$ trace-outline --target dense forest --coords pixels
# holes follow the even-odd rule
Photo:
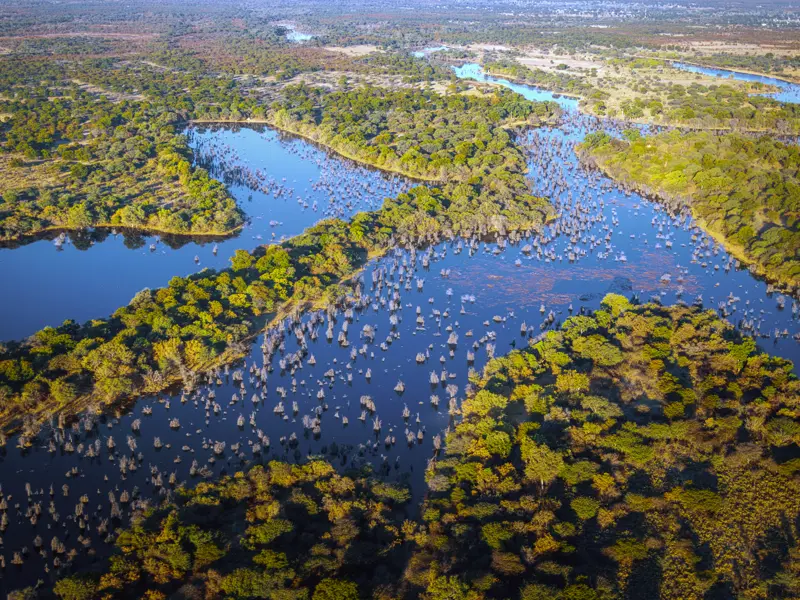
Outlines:
[[[176,592],[181,597],[270,598],[285,600],[359,600],[365,590],[390,591],[402,575],[407,540],[413,539],[418,526],[405,519],[404,505],[410,500],[409,490],[372,478],[368,472],[349,472],[340,476],[330,464],[316,459],[300,467],[278,462],[179,491],[176,503],[148,512],[116,541],[121,553],[112,558],[106,571],[99,577],[94,574],[80,574],[62,579],[54,587],[55,595],[68,600],[87,600],[91,598],[143,598],[161,600]]]
[[[207,171],[192,166],[192,153],[180,132],[187,118],[208,116],[207,108],[225,99],[228,105],[244,102],[233,88],[222,86],[218,92],[209,78],[168,80],[152,68],[123,68],[117,73],[114,62],[92,61],[67,67],[60,64],[28,62],[15,65],[7,60],[0,81],[0,111],[9,115],[0,125],[4,169],[0,182],[0,239],[13,240],[48,229],[78,229],[100,226],[118,226],[177,234],[227,234],[241,226],[245,217],[223,185],[209,177]],[[170,89],[181,98],[169,95]]]
[[[179,589],[181,595],[329,599],[374,598],[576,600],[658,597],[667,599],[746,598],[790,598],[799,595],[797,538],[800,423],[798,417],[800,385],[787,361],[769,357],[711,312],[688,307],[636,306],[620,295],[608,295],[594,314],[573,317],[529,348],[492,360],[478,377],[446,442],[446,449],[428,464],[426,497],[418,523],[402,512],[409,491],[371,479],[364,472],[338,475],[328,463],[313,461],[301,467],[275,462],[179,493],[175,500],[141,515],[117,540],[118,550],[102,573],[81,573],[62,579],[54,588],[61,598],[120,597],[164,598]]]
[[[798,383],[788,362],[758,352],[752,340],[739,336],[713,313],[685,307],[633,306],[622,296],[608,295],[595,315],[573,317],[532,347],[492,361],[476,385],[476,391],[462,406],[462,420],[448,436],[445,455],[433,462],[427,474],[429,493],[422,510],[430,531],[406,570],[411,581],[429,589],[451,587],[462,590],[459,598],[583,599],[620,598],[760,598],[797,597],[798,464]]]
[[[797,227],[800,216],[800,154],[796,145],[785,144],[767,136],[754,139],[735,134],[717,135],[705,132],[683,133],[677,131],[646,137],[629,130],[626,140],[616,140],[604,133],[590,134],[580,148],[584,155],[615,179],[628,186],[657,195],[674,204],[688,206],[700,225],[722,241],[730,252],[772,280],[794,287],[800,283],[800,232]]]
[[[346,156],[387,171],[395,171],[414,178],[440,182],[473,183],[497,180],[509,182],[511,188],[525,185],[517,179],[527,169],[524,156],[506,129],[512,126],[530,126],[554,119],[560,112],[555,103],[529,102],[517,94],[501,88],[484,97],[455,94],[446,96],[417,90],[393,91],[368,85],[346,92],[324,93],[322,89],[305,86],[291,86],[284,89],[280,99],[272,105],[272,121],[280,128],[297,133],[330,147]]]

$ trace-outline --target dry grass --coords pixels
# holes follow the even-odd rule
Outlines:
[[[344,54],[350,57],[362,57],[375,52],[384,52],[375,46],[367,44],[357,45],[344,47],[330,46],[323,47],[326,51]]]
[[[516,60],[525,66],[531,69],[539,69],[543,71],[550,72],[566,73],[574,75],[579,75],[588,70],[596,69],[599,75],[604,75],[606,67],[605,63],[593,57],[586,55],[566,55],[552,54],[546,50],[532,48],[525,51],[523,55],[517,57]],[[567,65],[567,70],[555,69],[560,64]]]
[[[26,160],[19,155],[0,154],[0,195],[8,191],[17,190],[22,190],[34,187],[45,188],[56,187],[59,183],[60,175],[57,168],[52,161]],[[10,163],[16,159],[24,161],[22,166],[14,166]]]

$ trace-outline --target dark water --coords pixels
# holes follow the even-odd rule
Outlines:
[[[730,265],[730,259],[687,218],[669,216],[660,205],[617,189],[609,179],[580,167],[571,147],[599,123],[570,111],[561,127],[528,132],[520,141],[530,154],[530,178],[535,193],[552,198],[560,217],[535,238],[487,243],[477,240],[453,240],[416,253],[400,250],[367,266],[361,280],[362,301],[348,320],[345,313],[304,315],[296,324],[278,326],[257,339],[247,360],[184,393],[142,399],[125,412],[106,416],[88,430],[84,422],[73,429],[46,428],[32,449],[20,450],[12,438],[0,458],[3,490],[10,508],[2,553],[8,564],[1,583],[10,589],[54,576],[51,542],[54,535],[85,565],[105,554],[109,548],[98,528],[124,526],[135,502],[156,502],[181,482],[191,483],[276,457],[296,462],[320,454],[343,468],[368,464],[388,479],[409,482],[416,502],[424,492],[424,467],[434,453],[434,437],[450,425],[449,398],[454,396],[456,410],[466,391],[470,370],[480,371],[491,355],[502,355],[584,309],[593,310],[608,291],[637,296],[644,302],[654,297],[667,304],[701,298],[706,307],[723,306],[732,323],[751,322],[763,348],[787,358],[798,359],[798,344],[792,337],[800,331],[789,298],[783,310],[764,283]],[[193,142],[235,180],[253,182],[236,166],[267,167],[266,149],[279,142],[254,132],[198,131]],[[313,161],[325,159],[306,145],[300,151],[316,158],[301,158],[284,186],[294,189],[292,197],[272,193],[263,197],[264,217],[285,222],[275,236],[298,231],[318,218],[296,201],[312,197],[307,179],[320,180]],[[81,518],[74,515],[82,494],[88,497],[82,512],[94,556],[79,541]],[[377,410],[361,422],[361,398],[368,395]],[[11,565],[11,558],[26,545],[29,551],[22,567]],[[25,513],[38,502],[42,513],[34,527]],[[48,558],[33,552],[35,536],[41,536]],[[236,369],[244,372],[244,391],[232,380]],[[303,423],[313,426],[318,406],[320,431],[317,437]],[[263,442],[268,435],[270,446],[255,454],[252,445]],[[363,210],[373,201],[367,198],[346,210]],[[87,456],[89,444],[100,444],[96,457]],[[120,517],[112,520],[111,491]],[[272,229],[261,226],[260,236],[272,238]],[[346,345],[337,341],[347,322]],[[280,401],[285,407],[284,417],[273,411]],[[225,449],[216,455],[213,444],[225,442]],[[134,499],[126,503],[119,502],[124,490]],[[219,257],[231,255],[233,249],[220,247]],[[365,325],[374,329],[374,340],[365,335]],[[131,429],[135,419],[142,421],[138,433]],[[374,417],[381,420],[380,432],[374,432]],[[30,483],[33,496],[28,500],[24,484]],[[439,396],[438,409],[431,404],[431,395]],[[58,520],[47,512],[52,501]],[[394,390],[399,381],[405,385],[402,394]],[[362,172],[353,182],[375,175]],[[345,210],[339,201],[330,210]],[[332,321],[332,340],[325,334]],[[431,385],[432,371],[440,382]],[[112,436],[116,447],[107,449]]]
[[[778,87],[780,91],[776,93],[766,94],[762,94],[782,102],[793,103],[800,103],[800,85],[788,82],[768,76],[745,73],[731,70],[704,67],[677,62],[673,62],[672,65],[677,68],[691,72],[698,73],[721,78],[729,78],[737,80],[762,83]]]
[[[327,216],[348,217],[358,211],[375,209],[388,196],[393,196],[409,185],[405,180],[354,165],[350,162],[328,154],[297,138],[283,136],[268,129],[239,128],[235,130],[196,129],[187,131],[191,144],[201,155],[217,164],[215,176],[223,166],[237,179],[246,171],[260,171],[262,186],[267,185],[269,192],[248,189],[243,183],[230,182],[230,189],[250,221],[237,236],[227,239],[162,238],[135,234],[113,233],[109,230],[69,235],[60,249],[52,240],[42,240],[19,247],[0,249],[0,272],[5,283],[0,290],[0,340],[18,339],[29,335],[47,325],[54,326],[69,318],[81,321],[108,315],[131,299],[140,289],[162,287],[174,276],[185,276],[206,267],[218,269],[229,266],[229,258],[238,248],[251,249],[259,244],[299,234],[307,227]],[[309,205],[298,204],[298,198]]]

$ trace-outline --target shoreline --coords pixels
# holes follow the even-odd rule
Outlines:
[[[512,83],[519,85],[523,85],[537,89],[541,91],[559,95],[568,98],[575,99],[579,101],[587,99],[583,95],[567,92],[563,92],[547,88],[540,84],[532,83],[510,75],[500,74],[487,70],[481,65],[481,69],[483,70],[485,75],[496,78],[502,78]],[[503,85],[492,82],[477,82],[480,83],[486,83],[496,85]]]
[[[793,85],[800,85],[800,81],[791,80],[785,77],[754,71],[742,69],[735,69],[727,67],[714,66],[712,65],[675,59],[663,59],[659,58],[659,60],[664,60],[672,63],[676,62],[697,67],[709,69],[714,69],[722,71],[769,78]]]
[[[688,206],[692,213],[692,217],[702,231],[717,243],[732,257],[737,260],[754,275],[760,277],[766,282],[787,293],[792,294],[800,287],[800,282],[792,282],[770,276],[765,267],[747,256],[743,248],[725,238],[722,233],[711,230],[704,219],[698,217],[689,198],[683,195],[679,195],[671,197],[646,185],[631,181],[624,177],[615,176],[611,169],[586,152],[575,150],[579,158],[586,165],[597,169],[614,182],[624,184],[651,201],[662,203],[673,201],[680,202]]]
[[[389,173],[402,176],[414,181],[425,183],[444,183],[442,179],[428,178],[417,175],[411,175],[399,169],[387,168],[354,156],[328,143],[314,138],[310,133],[278,124],[272,119],[220,120],[191,120],[186,123],[190,125],[236,124],[243,125],[266,125],[278,132],[295,136],[320,147],[339,156],[363,166],[370,167],[385,173]]]
[[[107,223],[92,224],[88,227],[73,227],[61,225],[54,225],[38,229],[18,237],[8,238],[0,238],[0,248],[15,248],[39,241],[49,234],[54,233],[83,232],[90,232],[94,230],[114,230],[118,233],[127,231],[144,235],[174,236],[184,238],[196,238],[207,237],[216,239],[230,237],[244,228],[245,222],[229,230],[221,232],[188,232],[158,228],[140,227]]]

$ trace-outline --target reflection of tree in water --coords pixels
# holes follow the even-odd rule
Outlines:
[[[70,241],[74,248],[78,250],[89,250],[93,244],[102,242],[106,240],[110,234],[110,230],[105,229],[86,230],[78,230],[66,232]]]
[[[123,231],[123,242],[126,248],[131,249],[137,249],[142,247],[148,242],[145,238],[140,232],[128,231]]]

